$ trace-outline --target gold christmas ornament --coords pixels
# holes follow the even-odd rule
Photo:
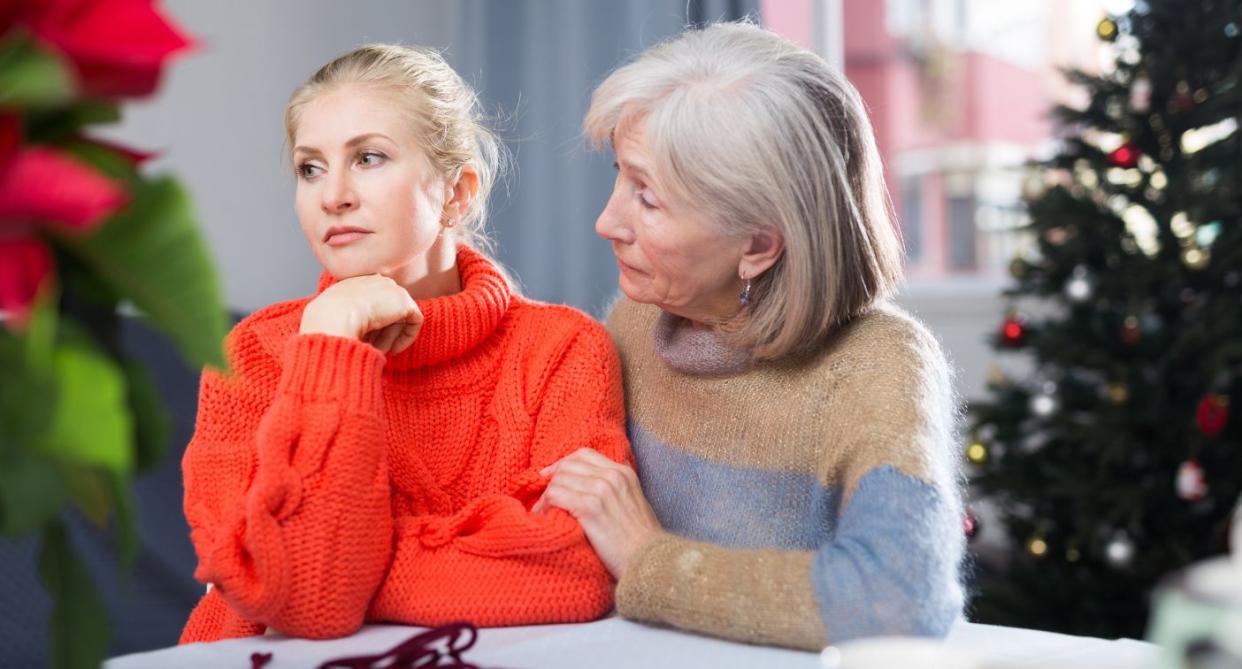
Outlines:
[[[1199,270],[1203,269],[1207,266],[1210,259],[1210,254],[1205,250],[1193,247],[1184,250],[1182,255],[1183,261],[1189,269]]]
[[[1097,25],[1096,31],[1099,38],[1104,41],[1111,42],[1115,40],[1118,34],[1118,27],[1115,21],[1108,17],[1104,17]]]
[[[985,445],[977,441],[969,445],[966,452],[967,459],[972,463],[978,465],[985,463],[988,459],[988,451]]]
[[[1046,542],[1043,538],[1037,536],[1028,541],[1027,545],[1027,549],[1030,554],[1036,557],[1041,557],[1045,556],[1048,550],[1048,546]]]
[[[1110,384],[1108,388],[1108,398],[1115,404],[1124,404],[1129,398],[1129,394],[1128,387],[1124,384],[1119,382]]]

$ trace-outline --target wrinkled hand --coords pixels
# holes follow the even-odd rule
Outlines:
[[[615,462],[590,448],[582,448],[543,470],[542,474],[551,478],[543,495],[531,510],[540,513],[549,507],[558,507],[567,511],[580,522],[589,541],[610,573],[619,580],[634,554],[661,531],[658,520],[643,494],[636,475],[631,467]]]
[[[414,343],[423,324],[423,316],[414,300],[405,289],[390,278],[377,274],[347,278],[332,285],[308,304],[304,310],[299,333],[304,334],[326,334],[364,341],[384,353],[399,353]]]

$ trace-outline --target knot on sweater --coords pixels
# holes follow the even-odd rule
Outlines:
[[[421,517],[413,520],[411,529],[423,547],[431,549],[441,548],[449,544],[456,536],[459,524],[454,517]]]

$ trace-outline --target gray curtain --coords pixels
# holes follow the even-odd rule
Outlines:
[[[516,275],[526,294],[537,299],[570,304],[598,316],[616,291],[616,265],[608,245],[596,236],[593,223],[608,199],[614,179],[611,154],[590,152],[579,131],[592,89],[615,67],[647,47],[694,24],[758,15],[758,0],[634,0],[626,2],[567,0],[466,0],[458,4],[457,34],[447,55],[459,72],[476,86],[489,109],[501,113],[499,128],[514,158],[509,181],[494,190],[489,228],[500,261]]]

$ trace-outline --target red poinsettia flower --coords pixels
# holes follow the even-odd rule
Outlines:
[[[49,250],[41,241],[33,237],[7,238],[0,236],[0,314],[6,317],[0,320],[5,325],[23,326],[29,314],[29,308],[51,270],[52,258]]]
[[[0,168],[0,235],[14,236],[14,232],[30,231],[33,225],[52,224],[74,231],[88,231],[126,202],[128,196],[120,186],[87,166],[52,149],[43,147],[23,147],[13,153],[7,166]]]
[[[83,93],[98,97],[144,96],[156,89],[163,64],[173,54],[189,47],[192,42],[156,11],[153,0],[15,0],[6,0],[8,5],[16,4],[16,9],[0,9],[0,33],[5,28],[6,12],[9,24],[23,24],[38,38],[66,56],[75,68]]]
[[[20,130],[15,116],[0,116],[0,309],[20,323],[50,270],[52,263],[50,252],[35,234],[36,226],[55,225],[65,230],[84,232],[93,228],[126,203],[128,195],[120,186],[86,166],[48,147],[20,147]]]

